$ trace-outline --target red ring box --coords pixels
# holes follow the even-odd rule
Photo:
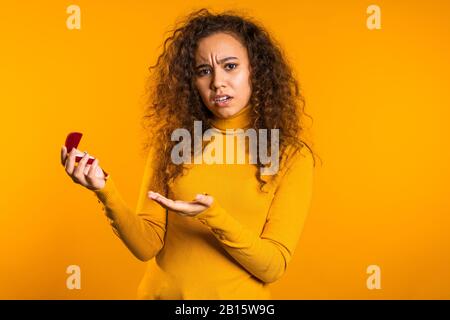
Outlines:
[[[78,132],[72,132],[68,134],[66,138],[65,145],[67,149],[67,153],[70,153],[73,148],[77,148],[80,142],[83,135],[82,133]],[[90,157],[87,162],[87,164],[92,164],[95,159],[95,158],[90,156]],[[79,156],[75,156],[75,160],[77,163],[84,157]],[[108,174],[102,169],[106,179],[108,176]]]

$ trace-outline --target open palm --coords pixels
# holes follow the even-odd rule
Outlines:
[[[198,194],[194,200],[192,201],[172,200],[165,197],[160,194],[155,192],[149,191],[148,195],[150,199],[152,199],[163,207],[184,216],[195,216],[200,213],[209,208],[212,204],[214,200],[212,196],[207,195],[203,194]]]

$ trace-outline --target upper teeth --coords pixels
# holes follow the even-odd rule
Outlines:
[[[214,100],[219,101],[223,101],[229,98],[228,96],[224,96],[224,97],[217,98]]]

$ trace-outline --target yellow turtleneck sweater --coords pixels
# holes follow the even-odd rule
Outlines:
[[[300,152],[288,151],[281,161],[277,179],[266,180],[270,176],[261,176],[268,182],[262,192],[254,173],[259,169],[253,164],[215,164],[188,164],[189,171],[169,185],[168,199],[192,201],[197,194],[205,192],[214,197],[213,205],[194,217],[184,217],[163,208],[147,196],[154,164],[152,149],[148,155],[136,211],[130,209],[122,199],[110,175],[103,189],[93,191],[104,206],[114,232],[137,258],[148,263],[147,269],[138,289],[138,299],[271,299],[268,284],[277,280],[284,274],[298,242],[310,204],[313,180],[313,158],[307,147],[303,147]],[[229,134],[224,130],[235,128],[246,128],[250,126],[249,115],[251,110],[248,106],[231,118],[214,120],[214,134],[221,135]]]

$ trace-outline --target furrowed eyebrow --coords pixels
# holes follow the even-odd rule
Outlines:
[[[236,57],[226,57],[218,61],[219,63],[220,64],[221,64],[229,60],[235,59],[239,59]],[[202,67],[206,67],[210,65],[208,64],[202,64],[195,67],[197,69]]]

